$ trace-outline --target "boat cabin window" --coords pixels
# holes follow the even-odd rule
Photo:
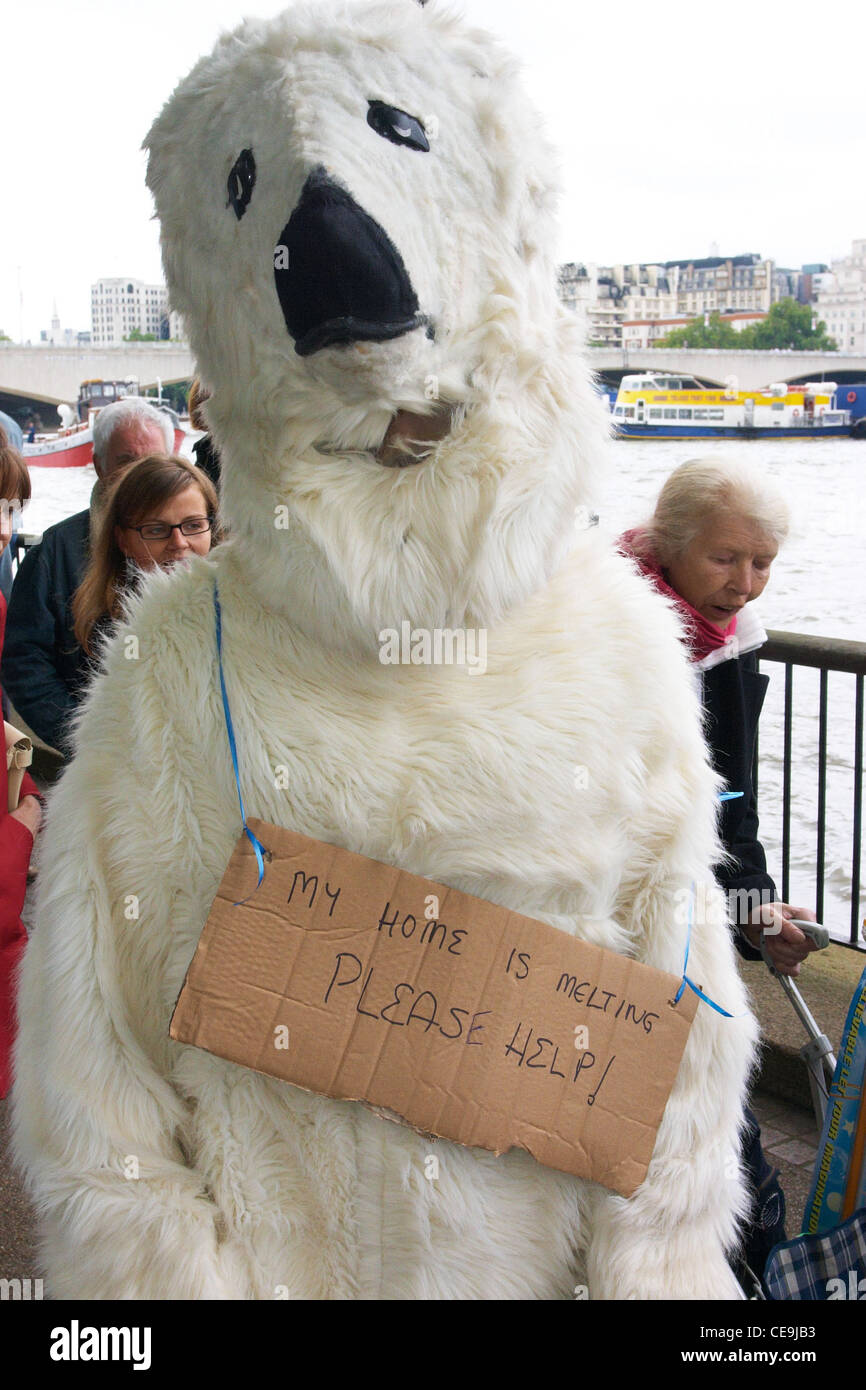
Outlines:
[[[706,420],[708,417],[708,413],[707,409],[696,408],[694,411],[694,420]]]
[[[724,420],[724,410],[720,408],[715,408],[713,409],[709,409],[708,414],[708,419],[716,421],[720,421]]]
[[[650,419],[660,419],[662,415],[662,412],[660,408],[650,408],[648,414]]]
[[[105,397],[110,399],[114,397],[115,393],[114,383],[105,382],[103,385],[103,393]]]
[[[679,409],[678,414],[678,419],[683,419],[690,420],[692,417],[692,411],[689,407],[689,409]]]
[[[655,385],[657,389],[670,391],[689,390],[697,390],[702,389],[699,383],[693,378],[665,377],[660,377],[655,380]]]
[[[663,412],[663,419],[676,419],[677,413],[675,409],[669,408],[665,408]]]
[[[631,406],[625,408],[625,414],[626,418],[633,419],[635,415],[635,408]]]
[[[772,402],[771,409],[778,412],[784,410],[784,404],[781,402]]]

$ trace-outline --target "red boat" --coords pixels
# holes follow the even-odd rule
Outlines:
[[[137,384],[132,379],[123,382],[87,381],[80,388],[78,403],[79,420],[68,424],[54,435],[43,436],[31,444],[25,442],[23,451],[26,462],[32,467],[78,467],[92,465],[93,422],[99,410],[119,399],[139,398]],[[170,411],[174,429],[174,452],[179,453],[185,433],[177,424],[174,412]],[[60,413],[66,412],[68,418],[72,416],[70,407],[61,407]],[[149,403],[166,408],[162,401],[150,399]]]
[[[92,464],[93,431],[90,424],[81,423],[71,428],[59,431],[57,435],[30,444],[24,443],[23,452],[27,464],[32,467],[77,467]]]
[[[61,431],[57,435],[29,444],[25,443],[23,451],[25,460],[30,467],[78,467],[92,464],[93,425],[83,423]],[[186,434],[183,430],[174,426],[174,453],[178,453]]]

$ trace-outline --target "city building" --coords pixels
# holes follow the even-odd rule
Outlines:
[[[559,268],[559,290],[562,301],[585,319],[588,343],[610,346],[646,346],[687,321],[717,312],[737,330],[765,316],[773,304],[788,297],[809,304],[827,281],[827,267],[818,263],[796,269],[781,267],[753,252],[730,257],[715,255],[699,259],[603,266],[571,262]]]
[[[163,327],[163,321],[168,319],[168,293],[164,285],[148,285],[136,280],[120,278],[101,278],[91,288],[92,340],[94,346],[119,345],[136,330],[142,334],[152,334],[157,338],[168,336],[168,329]]]
[[[670,283],[663,266],[652,264],[620,264],[606,267],[587,263],[567,263],[558,269],[560,299],[584,319],[588,343],[619,347],[622,343],[622,328],[625,320],[642,317],[660,320],[675,313],[675,303],[671,293]]]
[[[662,319],[648,318],[623,320],[621,328],[623,349],[655,347],[669,332],[686,327],[695,317],[682,316]],[[720,315],[721,321],[730,324],[735,331],[740,331],[747,326],[767,318],[766,313],[759,311],[740,311]],[[704,317],[709,318],[709,313]]]
[[[670,276],[675,294],[677,315],[693,318],[702,313],[750,310],[767,312],[774,301],[782,296],[774,279],[774,262],[753,253],[726,258],[715,256],[690,261],[682,260],[665,262],[665,268]]]
[[[182,318],[175,310],[169,310],[167,321],[167,333],[161,335],[175,341],[186,342],[186,333]]]
[[[802,266],[799,279],[797,298],[801,304],[813,304],[821,289],[825,287],[825,280],[830,268],[824,263],[810,263]]]
[[[813,308],[815,320],[824,322],[828,333],[836,342],[841,352],[866,353],[866,239],[853,241],[851,255],[832,262],[829,273],[820,276],[820,285]]]
[[[50,329],[40,330],[39,341],[41,345],[64,347],[86,346],[91,344],[91,334],[87,331],[80,331],[69,328],[62,328],[55,301]]]

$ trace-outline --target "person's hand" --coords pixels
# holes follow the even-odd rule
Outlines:
[[[817,917],[812,910],[777,901],[756,909],[744,930],[748,939],[756,949],[761,949],[762,939],[765,944],[765,951],[774,969],[780,974],[797,976],[806,957],[818,948],[815,942],[792,923],[791,918],[817,923]]]
[[[32,795],[28,795],[21,799],[17,808],[10,813],[11,817],[17,820],[27,828],[35,839],[42,823],[42,808],[38,798]]]

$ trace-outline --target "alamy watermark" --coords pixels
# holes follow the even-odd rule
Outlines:
[[[2,1277],[0,1281],[0,1301],[41,1301],[44,1296],[42,1278],[8,1278]]]
[[[760,910],[771,908],[775,900],[771,889],[739,889],[719,890],[714,886],[700,883],[694,888],[676,890],[675,921],[684,926],[690,919],[718,926],[730,924],[740,927],[750,925],[761,926],[762,933],[768,936],[780,935],[782,924],[779,916],[762,924],[757,921],[757,915]]]
[[[866,1277],[859,1277],[857,1269],[849,1269],[844,1272],[844,1277],[834,1277],[827,1280],[825,1298],[829,1301],[847,1300],[856,1301],[866,1301]]]
[[[148,1326],[83,1326],[74,1318],[69,1326],[59,1325],[52,1329],[49,1356],[54,1361],[96,1361],[131,1362],[134,1371],[151,1369],[152,1329]]]
[[[399,629],[387,628],[379,632],[379,659],[382,664],[452,665],[465,667],[469,675],[485,673],[487,666],[487,629],[413,628],[408,620],[403,620]]]
[[[14,533],[21,530],[22,501],[16,498],[12,499],[0,498],[0,523],[4,530],[10,530]]]

